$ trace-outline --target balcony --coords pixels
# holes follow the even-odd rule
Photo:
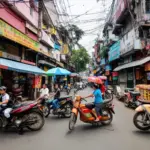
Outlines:
[[[43,30],[42,29],[41,36],[41,41],[53,48],[54,48],[54,43],[51,39],[49,35]]]

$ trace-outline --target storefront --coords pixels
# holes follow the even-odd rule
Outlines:
[[[0,72],[1,78],[0,76],[1,81],[1,85],[4,85],[8,87],[8,91],[10,91],[14,88],[22,87],[23,89],[23,96],[33,98],[35,98],[36,94],[36,89],[41,87],[40,78],[41,75],[45,74],[45,72],[36,66],[37,53],[39,52],[39,43],[35,41],[26,35],[17,30],[5,22],[1,20],[0,21]]]

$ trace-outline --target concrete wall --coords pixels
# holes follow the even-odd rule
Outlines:
[[[58,24],[59,19],[58,12],[57,13],[56,9],[54,5],[54,2],[48,1],[50,2],[45,2],[45,5],[50,16],[52,20],[54,26],[57,26]]]
[[[27,18],[34,26],[38,28],[38,11],[37,11],[33,9],[33,13],[31,15],[30,10],[31,8],[29,2],[23,3],[24,2],[19,2],[14,4],[17,10]]]

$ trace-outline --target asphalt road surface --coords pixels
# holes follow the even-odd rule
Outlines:
[[[53,116],[49,116],[45,121],[45,125],[41,131],[35,132],[25,132],[24,135],[19,135],[14,132],[0,132],[0,150],[78,150],[76,149],[83,150],[92,150],[90,149],[105,150],[145,150],[150,148],[150,132],[142,132],[135,128],[132,122],[134,111],[126,108],[124,106],[121,102],[114,100],[116,114],[114,115],[114,119],[111,125],[103,127],[93,127],[89,124],[85,124],[78,120],[74,131],[69,133],[68,128],[68,119],[61,119]],[[79,93],[85,95],[91,93],[91,89],[87,89]]]

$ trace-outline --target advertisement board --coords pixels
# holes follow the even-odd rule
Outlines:
[[[117,42],[110,47],[109,56],[109,62],[110,62],[119,58],[120,56],[120,41]]]
[[[33,40],[24,34],[14,28],[8,24],[1,20],[0,21],[0,36],[4,36],[6,38],[16,42],[20,44],[25,46],[26,47],[27,47],[36,51],[39,51],[39,43]]]

